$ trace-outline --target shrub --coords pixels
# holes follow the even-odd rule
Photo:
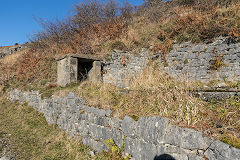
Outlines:
[[[101,3],[97,0],[92,0],[85,3],[81,3],[74,6],[74,14],[66,19],[61,21],[60,20],[50,21],[45,21],[41,19],[36,19],[43,29],[43,31],[37,33],[32,37],[31,41],[32,43],[31,48],[41,50],[48,48],[52,53],[78,53],[91,54],[101,52],[101,45],[107,41],[115,40],[125,33],[127,27],[127,23],[131,18],[131,13],[133,9],[129,2],[124,3],[123,7],[119,9],[117,4],[114,0],[110,0],[106,3]],[[118,16],[117,15],[118,13],[122,13]]]
[[[126,50],[127,50],[127,48],[125,44],[122,42],[120,41],[116,41],[112,43],[111,46],[111,50],[115,49],[119,50],[123,50],[121,51]]]

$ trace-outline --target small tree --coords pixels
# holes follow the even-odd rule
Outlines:
[[[123,3],[123,7],[121,9],[120,7],[121,16],[125,19],[130,19],[131,17],[131,15],[133,11],[133,7],[129,2],[125,0]]]

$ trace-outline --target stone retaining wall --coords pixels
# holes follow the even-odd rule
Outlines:
[[[181,44],[174,44],[172,51],[166,56],[165,71],[170,74],[179,79],[179,78],[183,79],[186,78],[190,80],[199,81],[206,83],[212,80],[229,81],[240,81],[240,39],[236,40],[232,39],[229,37],[217,37],[214,41],[210,43],[194,44],[190,42]],[[162,62],[161,60],[158,61]]]
[[[224,82],[229,81],[240,81],[240,39],[235,40],[228,37],[217,37],[214,41],[210,43],[194,44],[190,42],[179,44],[174,44],[171,52],[167,54],[164,61],[160,53],[153,53],[148,49],[143,49],[138,54],[134,54],[130,52],[113,51],[110,56],[103,63],[106,65],[102,68],[104,69],[103,80],[106,83],[111,83],[116,85],[120,87],[127,87],[130,82],[132,77],[134,77],[139,73],[147,66],[148,60],[156,59],[158,62],[164,66],[164,71],[177,79],[187,80],[194,81],[200,81],[204,83],[207,83],[213,80],[216,81],[217,79],[223,88],[225,86]],[[155,58],[158,56],[160,58]]]
[[[67,97],[63,98],[59,98],[41,99],[41,95],[37,91],[27,92],[22,92],[18,90],[12,90],[9,94],[9,100],[16,102],[27,103],[31,106],[37,108],[39,112],[43,113],[46,119],[49,124],[55,123],[62,129],[68,132],[70,136],[81,136],[83,143],[91,147],[98,152],[109,149],[108,148],[103,141],[112,138],[118,147],[122,146],[124,139],[125,153],[132,155],[133,159],[140,160],[152,160],[158,156],[165,154],[171,155],[173,157],[177,160],[200,160],[206,158],[210,160],[237,160],[240,156],[240,150],[230,146],[218,140],[215,140],[203,137],[201,133],[192,129],[178,127],[170,124],[168,118],[154,117],[142,117],[137,121],[133,120],[131,117],[127,116],[122,120],[118,118],[111,117],[111,110],[104,110],[84,105],[83,100],[72,93],[69,93]]]
[[[136,76],[139,73],[144,70],[144,69],[147,65],[148,59],[152,57],[152,56],[148,54],[148,50],[147,49],[143,49],[140,54],[135,54],[131,52],[127,52],[117,51],[118,50],[113,51],[107,59],[105,59],[103,69],[103,82],[106,83],[110,83],[115,85],[119,87],[128,87],[130,83],[132,78]]]
[[[22,45],[15,45],[17,46],[8,47],[4,47],[0,48],[0,59],[8,55],[10,55],[24,48],[26,46]]]

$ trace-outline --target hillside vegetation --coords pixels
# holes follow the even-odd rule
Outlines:
[[[132,6],[127,2],[120,6],[115,0],[110,0],[106,3],[101,3],[97,0],[93,0],[86,3],[76,4],[73,10],[73,14],[64,20],[55,20],[54,22],[37,19],[43,29],[32,37],[31,42],[27,51],[19,57],[17,62],[5,64],[1,65],[0,71],[1,75],[0,80],[0,84],[5,83],[12,82],[16,85],[24,86],[24,88],[39,87],[45,86],[47,82],[55,82],[56,78],[56,63],[54,58],[57,56],[70,53],[85,54],[95,54],[101,57],[106,57],[111,49],[130,50],[138,50],[143,47],[147,48],[151,46],[153,52],[161,50],[161,54],[166,55],[171,48],[174,41],[182,42],[183,41],[191,41],[196,42],[211,41],[214,37],[230,35],[234,38],[239,37],[240,33],[240,2],[237,0],[213,0],[209,1],[203,0],[175,0],[168,2],[164,2],[160,0],[156,0],[146,1],[145,5],[136,7]]]
[[[230,36],[234,39],[240,37],[240,0],[176,0],[165,2],[158,0],[146,0],[144,5],[136,7],[127,2],[122,5],[113,0],[104,3],[94,0],[86,3],[76,4],[73,10],[73,14],[64,20],[46,21],[38,18],[43,30],[35,34],[28,45],[28,49],[6,57],[0,60],[0,92],[5,93],[11,88],[19,88],[23,90],[39,90],[43,96],[63,96],[65,91],[73,91],[77,93],[93,106],[103,108],[112,108],[115,117],[122,117],[127,114],[137,120],[139,116],[148,116],[157,115],[171,118],[173,123],[178,125],[197,129],[206,135],[215,137],[233,146],[240,148],[240,101],[238,96],[223,102],[205,102],[191,95],[194,85],[187,82],[179,82],[162,72],[161,67],[152,62],[145,70],[145,74],[134,79],[129,92],[123,90],[107,84],[95,84],[88,82],[73,84],[64,88],[56,86],[56,57],[62,55],[70,53],[85,54],[94,54],[100,57],[107,57],[110,50],[116,49],[121,50],[136,50],[136,52],[142,48],[151,48],[152,52],[160,51],[163,57],[170,51],[174,42],[192,41],[196,43],[203,42],[210,42],[214,38],[220,36]],[[47,137],[39,137],[38,130],[34,127],[34,136],[47,143],[39,146],[38,142],[34,143],[36,150],[31,148],[30,142],[22,142],[24,139],[14,139],[23,150],[33,150],[32,154],[36,153],[44,157],[43,151],[50,152],[50,157],[62,157],[72,153],[76,156],[76,151],[71,148],[62,156],[52,144],[58,143],[60,151],[70,144],[63,133],[51,126],[47,126],[45,121],[40,118],[31,120],[23,115],[27,113],[31,117],[36,117],[37,112],[24,105],[5,107],[11,105],[1,98],[0,121],[15,124],[11,127],[1,126],[4,131],[14,133],[29,133],[33,127],[44,125],[40,128]],[[49,144],[46,142],[59,134],[63,141],[55,140]],[[22,129],[13,127],[24,125],[30,123],[27,127]],[[12,122],[3,115],[16,118]],[[78,143],[73,143],[74,146],[82,146]],[[81,148],[83,152],[89,150],[85,148]],[[50,146],[44,149],[44,145]],[[16,109],[20,113],[15,113]],[[19,120],[24,122],[19,124]],[[27,155],[23,151],[23,156]]]
[[[110,109],[113,111],[112,116],[122,118],[127,114],[137,121],[139,117],[160,116],[169,118],[173,124],[183,127],[193,128],[202,132],[205,136],[212,137],[219,139],[233,146],[240,148],[240,122],[239,118],[240,112],[240,101],[239,97],[234,97],[225,101],[218,101],[206,102],[193,96],[191,91],[193,90],[194,83],[184,82],[180,82],[175,80],[166,74],[162,72],[162,68],[156,64],[152,64],[144,70],[143,74],[139,75],[131,84],[130,89],[126,90],[108,84],[85,82],[69,86],[65,88],[56,88],[46,91],[42,94],[48,96],[50,94],[59,97],[65,97],[69,91],[76,93],[86,101],[88,105],[104,109]]]
[[[69,139],[67,133],[61,130],[55,125],[48,125],[43,114],[40,113],[35,109],[25,104],[21,104],[13,103],[9,102],[5,97],[1,95],[0,98],[0,159],[1,155],[4,150],[2,147],[1,140],[6,140],[8,143],[8,149],[11,153],[13,158],[21,160],[31,159],[32,160],[97,160],[111,160],[115,159],[119,160],[123,159],[117,153],[113,152],[104,152],[100,154],[90,155],[90,152],[95,153],[91,149],[83,144],[82,143],[80,138],[75,138]]]

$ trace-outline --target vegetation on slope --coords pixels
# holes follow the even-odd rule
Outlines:
[[[0,139],[8,139],[10,143],[9,148],[16,158],[20,160],[24,160],[28,159],[35,160],[77,160],[88,160],[100,159],[104,160],[121,159],[118,154],[113,152],[97,154],[94,156],[90,156],[89,152],[92,151],[88,147],[82,144],[81,139],[69,139],[67,133],[60,130],[57,126],[53,125],[48,125],[43,115],[33,108],[24,104],[16,104],[10,102],[2,96],[0,98]],[[0,152],[1,154],[1,147]]]
[[[122,50],[133,49],[139,50],[143,47],[151,47],[153,52],[160,50],[164,56],[171,49],[173,41],[191,41],[196,42],[205,41],[209,41],[217,36],[224,35],[228,35],[234,38],[240,36],[240,3],[236,0],[223,0],[219,1],[215,0],[210,1],[202,0],[175,0],[168,2],[164,2],[160,0],[148,0],[145,5],[138,7],[133,7],[127,2],[120,6],[114,0],[110,0],[106,3],[101,3],[97,0],[93,0],[86,3],[76,4],[74,8],[73,15],[63,21],[57,20],[53,22],[45,21],[41,19],[38,20],[44,29],[36,34],[32,37],[32,42],[28,45],[30,49],[24,52],[18,57],[18,61],[6,63],[0,60],[0,83],[9,83],[29,89],[44,87],[50,83],[56,81],[56,63],[54,59],[57,56],[70,53],[87,54],[95,54],[102,57],[108,55],[110,50],[117,48]],[[201,5],[206,3],[209,5]]]
[[[238,0],[213,0],[209,1],[205,0],[174,0],[170,2],[164,2],[160,0],[148,0],[144,6],[136,7],[132,7],[129,3],[125,3],[120,9],[116,2],[110,0],[107,4],[103,4],[97,1],[91,1],[87,3],[77,4],[74,8],[74,14],[67,19],[61,21],[57,20],[53,22],[38,20],[44,29],[40,32],[36,33],[31,42],[28,49],[0,60],[0,87],[4,92],[9,88],[19,88],[27,90],[40,90],[46,95],[51,95],[54,91],[56,95],[61,95],[63,91],[55,92],[63,89],[53,84],[56,80],[56,63],[54,58],[62,54],[72,53],[87,54],[94,54],[104,57],[111,50],[116,48],[125,50],[130,49],[138,49],[152,46],[152,51],[161,51],[165,56],[171,48],[174,41],[190,41],[197,42],[210,41],[217,36],[232,36],[233,40],[240,35],[240,4]],[[140,116],[148,116],[157,115],[171,118],[174,124],[186,127],[192,127],[197,129],[208,135],[218,138],[236,147],[240,147],[240,128],[239,119],[240,111],[239,99],[230,99],[225,102],[211,103],[207,103],[193,97],[190,93],[191,89],[191,85],[186,82],[177,82],[170,77],[161,73],[161,69],[153,65],[146,70],[146,74],[137,78],[131,86],[130,93],[128,93],[112,86],[100,84],[92,84],[88,82],[84,82],[67,90],[73,90],[86,99],[89,104],[102,108],[111,108],[114,112],[114,116],[123,117],[126,113],[136,119]],[[21,128],[28,130],[22,131],[15,127],[25,125],[24,123],[41,123],[33,116],[29,115],[33,120],[28,119],[20,125],[21,117],[29,112],[21,112],[28,109],[21,105],[13,109],[5,107],[10,105],[2,100],[1,115],[14,114],[9,117],[17,117],[15,122],[1,118],[0,121],[6,120],[6,123],[14,123],[17,124],[9,128],[2,126],[3,130],[10,129],[11,132],[15,131],[20,133],[24,132],[29,133],[32,129],[30,126]],[[51,126],[46,126],[45,121],[42,129],[50,127],[54,133],[42,133],[48,138],[56,134],[61,134]],[[37,154],[40,150],[48,149],[33,143],[38,149],[23,149]],[[58,142],[69,144],[67,139],[63,138],[63,142]],[[33,136],[38,137],[37,131],[33,131]],[[19,148],[32,147],[30,144]],[[57,157],[59,152],[53,150],[52,154],[57,153]],[[13,110],[20,110],[19,113],[14,113]],[[63,150],[64,146],[60,146],[59,150]],[[59,156],[67,156],[69,152],[63,152],[67,154]],[[39,114],[33,111],[34,115]]]
[[[184,127],[194,128],[200,131],[206,136],[214,137],[234,146],[240,148],[240,122],[239,118],[240,114],[240,100],[238,96],[221,102],[206,102],[193,96],[192,91],[195,84],[187,82],[180,82],[175,80],[166,74],[161,72],[162,68],[159,66],[153,64],[146,68],[143,74],[140,74],[132,83],[129,90],[124,90],[108,84],[84,82],[74,86],[70,86],[65,89],[58,90],[53,93],[54,96],[66,96],[69,91],[72,91],[78,94],[79,96],[84,98],[88,105],[94,106],[100,108],[106,109],[110,108],[113,112],[111,116],[123,118],[127,114],[136,120],[140,117],[157,116],[166,117],[170,119],[173,124]]]
[[[39,32],[33,37],[32,46],[35,50],[48,48],[50,52],[65,53],[97,54],[100,56],[104,56],[108,50],[114,46],[110,45],[116,41],[122,42],[130,49],[154,46],[154,50],[161,50],[165,55],[171,47],[172,42],[176,40],[179,42],[188,41],[199,42],[209,40],[221,35],[225,36],[229,35],[235,37],[239,37],[240,31],[240,5],[237,0],[213,0],[209,1],[205,0],[175,0],[166,2],[159,0],[148,0],[142,7],[133,7],[127,2],[119,9],[116,1],[110,0],[104,5],[97,0],[93,0],[87,3],[76,5],[74,8],[74,14],[63,21],[56,20],[56,22],[40,21],[44,31]]]

